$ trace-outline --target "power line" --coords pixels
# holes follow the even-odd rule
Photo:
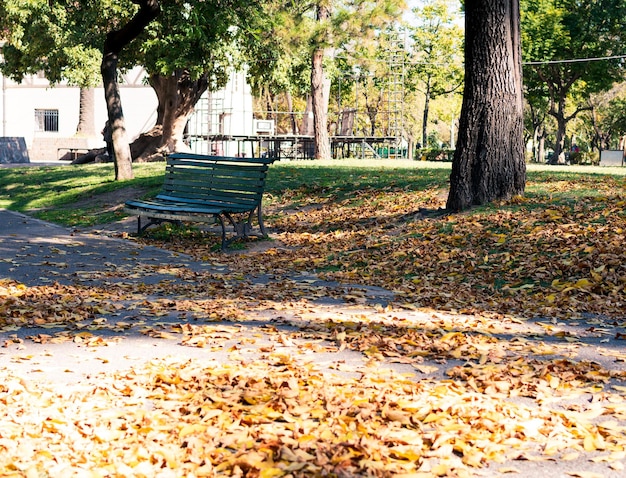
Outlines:
[[[614,55],[616,56],[598,57],[584,58],[564,60],[557,60],[535,61],[523,62],[522,65],[541,65],[554,64],[573,63],[584,62],[597,61],[617,59],[625,59],[626,55]]]

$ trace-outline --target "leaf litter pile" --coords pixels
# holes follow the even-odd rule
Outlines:
[[[120,333],[134,328],[146,335],[228,354],[229,360],[206,361],[166,358],[71,387],[41,386],[7,371],[0,387],[0,473],[7,476],[407,476],[495,476],[524,473],[525,462],[564,463],[569,476],[621,476],[626,460],[625,286],[624,235],[626,223],[623,179],[582,179],[549,183],[555,197],[582,187],[594,191],[566,201],[533,194],[484,210],[451,216],[421,214],[418,209],[442,207],[441,190],[363,190],[348,199],[310,196],[310,203],[292,209],[288,197],[272,200],[267,212],[275,240],[251,245],[247,251],[225,254],[215,253],[215,240],[203,234],[141,239],[224,267],[224,274],[193,274],[181,268],[174,273],[184,281],[147,284],[124,282],[97,287],[50,285],[29,288],[10,279],[0,282],[0,309],[4,332],[27,327],[64,327],[63,331],[33,341],[88,341],[87,346],[116,346],[110,341],[95,340],[102,329]],[[373,300],[362,286],[384,288],[394,296],[388,302]],[[362,356],[361,366],[340,360],[346,351]],[[258,333],[243,333],[245,323],[255,323]],[[324,367],[316,356],[336,356]],[[121,317],[121,304],[134,315]],[[174,314],[177,321],[158,321]]]

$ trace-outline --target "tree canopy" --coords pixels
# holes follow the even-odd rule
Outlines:
[[[621,0],[558,0],[521,0],[523,56],[527,64],[524,69],[524,78],[528,94],[533,97],[547,97],[549,101],[548,113],[555,119],[557,126],[554,158],[563,161],[564,145],[567,124],[581,112],[589,109],[588,100],[592,94],[610,89],[614,82],[623,79],[626,65],[622,62],[608,57],[624,55],[626,51],[626,42],[624,26],[626,22],[626,3]]]
[[[434,0],[412,10],[417,21],[411,28],[413,43],[411,50],[412,55],[409,76],[409,87],[414,87],[424,95],[425,99],[422,120],[422,144],[427,145],[430,101],[440,96],[451,93],[461,88],[463,79],[463,30],[455,21],[450,0]]]
[[[97,84],[103,49],[112,46],[115,39],[134,31],[131,48],[115,48],[115,63],[107,71],[139,65],[145,68],[159,100],[156,128],[135,143],[132,156],[136,158],[149,157],[156,153],[172,151],[183,147],[182,134],[187,119],[199,97],[208,89],[215,90],[226,84],[228,71],[240,63],[240,42],[253,43],[268,19],[262,13],[263,4],[253,1],[219,1],[189,2],[174,0],[139,2],[126,0],[119,2],[49,2],[41,0],[26,2],[0,1],[1,25],[8,35],[3,50],[5,58],[2,71],[19,81],[27,74],[43,71],[53,84],[63,81],[83,87]],[[159,14],[139,30],[134,28],[144,9],[153,9],[158,6]],[[112,138],[121,156],[125,156],[123,136]],[[115,90],[107,88],[107,104],[112,105],[111,96]],[[116,79],[103,77],[105,84],[115,85]],[[119,103],[114,111],[122,111]]]

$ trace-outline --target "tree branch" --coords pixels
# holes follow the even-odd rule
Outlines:
[[[111,31],[107,34],[104,46],[104,55],[119,55],[122,49],[143,32],[145,27],[160,14],[160,6],[158,0],[133,0],[133,3],[140,5],[140,9],[129,22],[120,29]]]

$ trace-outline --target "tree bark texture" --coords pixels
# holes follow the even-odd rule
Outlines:
[[[103,50],[103,58],[101,66],[101,71],[109,121],[112,129],[112,137],[114,154],[115,174],[115,180],[133,179],[131,150],[128,142],[117,76],[117,69],[119,61],[119,54],[131,41],[141,34],[145,27],[159,15],[161,9],[157,0],[136,0],[132,3],[138,3],[140,8],[133,18],[120,29],[109,32],[106,37]]]
[[[465,63],[465,87],[457,141],[450,179],[450,190],[447,202],[447,210],[457,212],[499,199],[508,199],[524,192],[526,177],[524,154],[519,0],[473,0],[465,3],[466,40]]]
[[[293,110],[293,99],[291,93],[288,91],[285,92],[287,107],[289,113],[291,129],[291,133],[294,135],[298,134],[296,116]]]
[[[95,117],[95,92],[94,88],[80,88],[79,107],[79,120],[76,131],[77,135],[87,137],[92,137],[96,136]]]
[[[425,97],[424,102],[424,107],[422,121],[422,148],[428,148],[428,128],[427,130],[429,113],[430,101],[430,83],[428,80],[424,93]]]
[[[184,142],[184,132],[188,119],[194,110],[194,106],[208,87],[208,77],[204,75],[197,79],[192,79],[188,71],[178,69],[172,76],[154,75],[149,76],[149,83],[155,92],[158,100],[156,125],[151,130],[143,135],[132,145],[132,156],[137,161],[144,161],[149,160],[155,155],[174,152],[184,152],[190,150]]]
[[[308,136],[313,135],[313,119],[312,121],[313,116],[312,101],[311,95],[308,95],[306,104],[301,124],[300,130],[300,134],[304,136]]]
[[[563,114],[554,115],[557,123],[557,129],[554,147],[554,151],[551,163],[554,164],[565,164],[566,160],[565,155],[565,137],[566,133],[567,121]]]
[[[324,94],[325,90],[326,80],[323,64],[325,54],[324,48],[320,46],[313,51],[312,58],[311,83],[311,92],[313,115],[315,146],[315,159],[327,159],[331,157],[330,137],[328,131],[328,120],[327,116],[328,104],[328,97]],[[331,12],[328,6],[318,4],[317,11],[317,21],[326,21],[330,18]]]

